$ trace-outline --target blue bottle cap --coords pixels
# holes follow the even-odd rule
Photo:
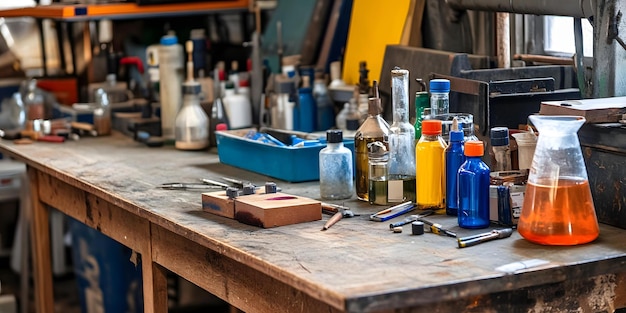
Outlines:
[[[166,35],[162,37],[161,36],[160,43],[162,45],[167,45],[167,46],[176,44],[178,43],[177,36],[173,35]]]
[[[495,127],[490,130],[490,137],[491,145],[494,146],[502,146],[509,145],[509,132],[508,128],[504,127]]]
[[[430,80],[430,92],[437,92],[441,93],[450,91],[450,81],[446,79],[432,79],[434,80]]]
[[[450,131],[449,136],[449,141],[452,142],[460,142],[464,140],[464,135],[463,131]]]

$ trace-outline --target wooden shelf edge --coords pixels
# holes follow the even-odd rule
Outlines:
[[[192,14],[199,14],[205,12],[225,10],[247,9],[249,5],[249,0],[233,0],[231,1],[218,1],[196,2],[166,4],[144,5],[140,6],[134,3],[89,4],[85,5],[77,4],[71,5],[55,4],[4,10],[0,10],[0,17],[10,18],[13,17],[26,17],[59,19],[94,19],[106,17],[115,18],[151,16],[156,17],[160,14],[164,15],[181,14],[187,13]]]

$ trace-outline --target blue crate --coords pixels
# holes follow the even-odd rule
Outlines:
[[[299,147],[289,146],[278,146],[242,137],[247,131],[235,130],[230,131],[220,131],[216,132],[216,136],[218,151],[218,155],[221,163],[233,166],[282,180],[289,182],[299,182],[319,180],[319,152],[326,146],[323,144]],[[351,150],[354,158],[354,143],[353,139],[344,139],[344,145]]]

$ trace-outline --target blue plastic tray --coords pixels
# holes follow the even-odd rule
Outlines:
[[[244,169],[289,182],[298,182],[319,180],[319,152],[326,146],[321,144],[313,146],[296,147],[288,146],[283,147],[267,144],[262,142],[249,139],[242,137],[247,131],[235,130],[229,131],[220,131],[216,132],[218,155],[221,163]],[[352,151],[354,159],[354,141],[346,139],[343,144]]]

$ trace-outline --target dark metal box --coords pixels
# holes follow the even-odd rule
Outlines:
[[[592,194],[597,215],[599,222],[621,228],[626,230],[626,126],[614,123],[610,124],[585,124],[578,133],[588,174]]]

